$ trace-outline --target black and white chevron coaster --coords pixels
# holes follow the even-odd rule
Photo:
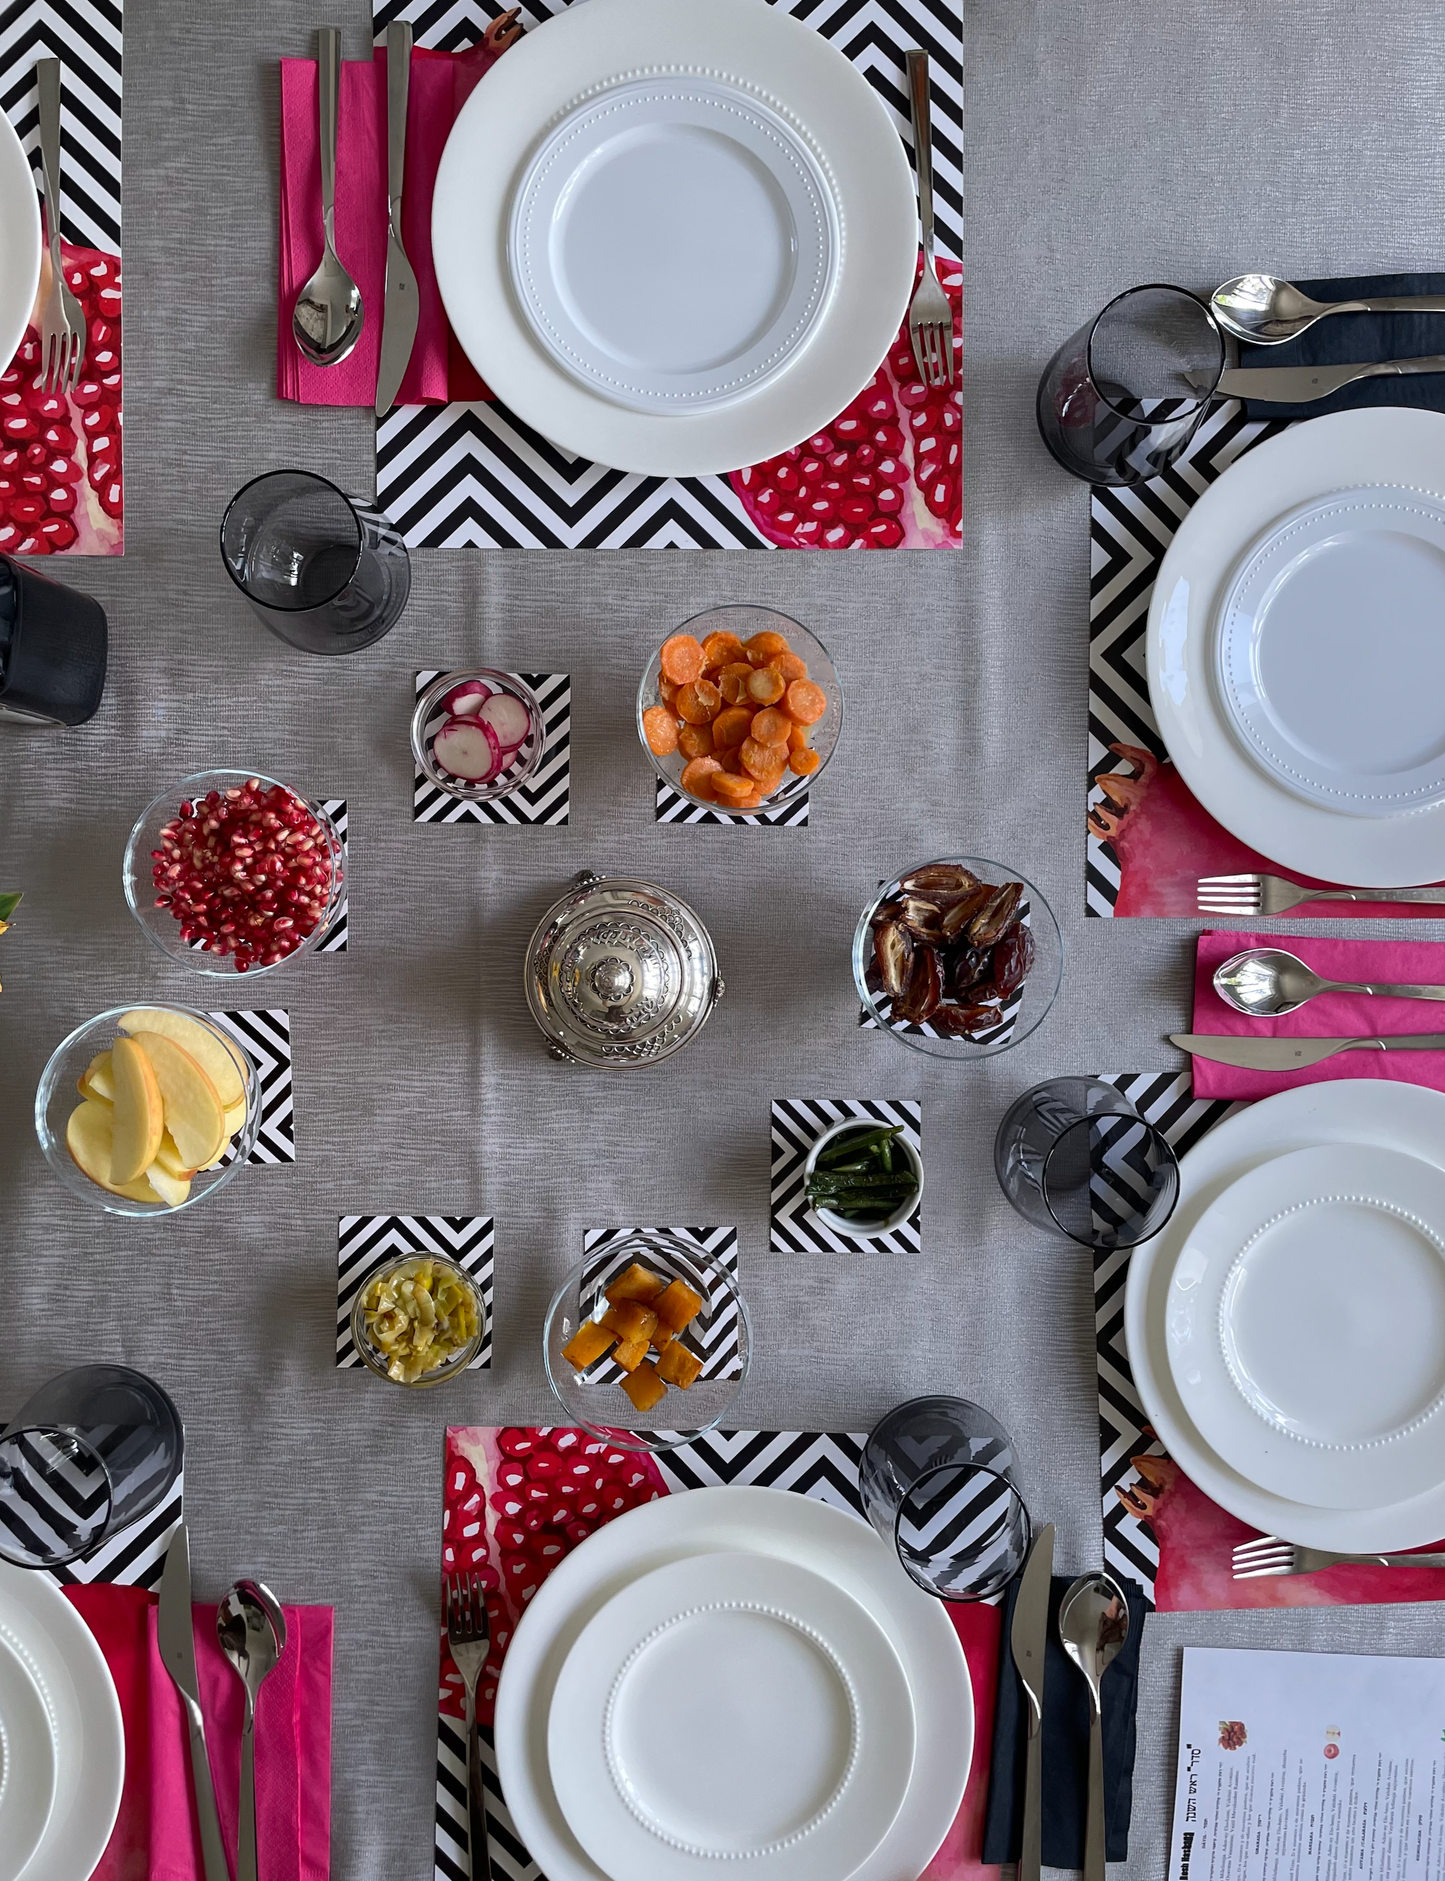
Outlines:
[[[808,1206],[803,1172],[806,1158],[818,1136],[838,1122],[854,1118],[869,1125],[902,1125],[902,1134],[922,1156],[920,1102],[913,1100],[808,1099],[774,1100],[771,1107],[771,1202],[770,1249],[774,1252],[885,1252],[915,1254],[921,1251],[921,1206],[901,1228],[860,1241],[837,1234],[814,1216]]]
[[[658,823],[771,826],[794,827],[808,825],[810,798],[807,792],[786,803],[749,812],[726,812],[697,803],[681,794],[658,778],[656,782],[655,819]]]
[[[449,824],[471,821],[494,825],[564,825],[570,821],[570,674],[512,674],[532,691],[542,711],[547,741],[540,765],[529,780],[508,795],[485,803],[454,797],[436,787],[419,769],[415,771],[413,821]],[[415,690],[417,698],[444,669],[428,669],[415,673]]]
[[[294,1132],[292,1062],[289,1010],[283,1009],[214,1012],[208,1015],[241,1044],[257,1067],[262,1093],[262,1122],[248,1161],[252,1163],[295,1163],[296,1155]]]
[[[584,1231],[584,1252],[587,1262],[582,1285],[584,1299],[600,1291],[635,1261],[647,1265],[647,1248],[639,1237],[663,1232],[694,1248],[703,1259],[724,1267],[736,1280],[738,1273],[738,1246],[735,1226],[652,1229],[644,1228],[590,1228]],[[741,1370],[735,1301],[721,1284],[712,1289],[687,1331],[686,1341],[703,1360],[702,1379],[735,1378]],[[626,1374],[606,1356],[581,1375],[583,1384],[616,1384]]]
[[[68,243],[120,254],[123,0],[0,0],[0,108],[10,119],[37,174],[39,169],[38,94],[33,70],[38,59],[58,56],[62,65],[61,158],[61,234]]]
[[[337,1368],[361,1368],[363,1363],[351,1336],[351,1314],[357,1294],[371,1275],[393,1260],[410,1254],[450,1256],[476,1283],[483,1299],[484,1329],[481,1346],[466,1370],[490,1369],[493,1344],[494,1224],[492,1217],[467,1217],[370,1215],[338,1218],[338,1311],[336,1341]]]
[[[499,403],[398,407],[377,423],[377,500],[412,548],[474,545],[486,547],[769,549],[726,476],[668,479],[628,474],[577,458],[534,431]],[[932,77],[934,189],[939,254],[955,259],[962,255],[963,17],[956,0],[773,0],[817,30],[855,64],[882,99],[907,150],[913,147],[904,62],[909,47],[929,51]],[[410,19],[418,46],[458,50],[475,42],[490,21],[505,10],[507,0],[373,0],[373,28],[379,41],[392,17]],[[563,9],[568,0],[527,0],[520,17],[528,30]]]

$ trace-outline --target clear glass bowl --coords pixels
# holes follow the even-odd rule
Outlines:
[[[513,793],[530,779],[540,764],[546,745],[546,729],[542,709],[530,689],[518,677],[492,669],[460,669],[439,675],[420,695],[411,721],[411,746],[417,767],[433,786],[462,801],[489,802]],[[462,682],[471,680],[482,681],[495,692],[506,692],[520,701],[530,712],[533,730],[519,749],[513,763],[489,783],[475,783],[455,777],[437,764],[432,754],[432,741],[449,716],[442,708],[442,700]]]
[[[351,1312],[351,1335],[357,1352],[366,1367],[386,1382],[405,1388],[428,1388],[444,1382],[465,1370],[479,1351],[486,1332],[486,1312],[482,1294],[474,1279],[457,1263],[445,1255],[418,1252],[400,1256],[367,1275],[358,1289]],[[430,1262],[434,1268],[446,1268],[471,1296],[476,1314],[476,1334],[447,1357],[443,1363],[412,1379],[394,1379],[388,1372],[388,1359],[367,1333],[363,1301],[375,1281],[403,1276],[407,1271],[415,1271],[423,1262]]]
[[[134,825],[124,855],[123,878],[126,901],[140,927],[163,954],[199,973],[215,977],[233,977],[242,970],[247,978],[255,978],[315,950],[328,933],[345,892],[343,851],[339,831],[321,804],[289,784],[253,770],[216,769],[194,774],[167,788],[148,805]],[[161,831],[178,813],[181,805],[220,791],[238,790],[252,779],[267,788],[278,785],[316,818],[321,827],[332,874],[326,910],[314,930],[293,953],[269,966],[255,964],[239,971],[232,955],[202,950],[181,938],[181,924],[167,907],[158,907],[152,873],[152,852],[160,847]]]
[[[243,1047],[203,1012],[171,1002],[137,1001],[135,1006],[109,1009],[77,1028],[54,1050],[42,1074],[36,1093],[35,1120],[38,1139],[49,1164],[70,1191],[110,1213],[147,1218],[172,1214],[193,1206],[225,1186],[244,1165],[256,1141],[262,1118],[262,1096],[258,1071]],[[96,1055],[111,1048],[120,1030],[120,1019],[137,1008],[174,1012],[201,1024],[230,1052],[243,1078],[247,1117],[219,1166],[195,1172],[187,1200],[178,1204],[140,1202],[108,1191],[90,1179],[72,1158],[65,1142],[68,1119],[81,1100],[78,1082]]]
[[[716,1427],[729,1411],[747,1376],[751,1353],[751,1318],[734,1276],[720,1260],[662,1231],[642,1230],[592,1252],[568,1276],[549,1307],[543,1334],[544,1362],[550,1384],[569,1422],[625,1449],[657,1453],[677,1447]],[[734,1375],[709,1379],[703,1374],[685,1392],[673,1387],[645,1418],[636,1412],[617,1381],[621,1373],[607,1356],[580,1374],[561,1354],[584,1322],[600,1319],[609,1308],[604,1289],[635,1261],[666,1281],[680,1280],[704,1298],[703,1310],[680,1339],[701,1357],[736,1351]],[[687,1429],[675,1428],[676,1420],[685,1413]]]
[[[832,1232],[857,1240],[866,1240],[885,1235],[905,1225],[920,1209],[924,1185],[924,1165],[918,1150],[903,1135],[894,1138],[893,1147],[905,1157],[917,1185],[913,1194],[890,1213],[865,1221],[852,1221],[833,1209],[817,1204],[809,1204],[809,1212]],[[803,1180],[805,1192],[822,1152],[840,1137],[878,1127],[874,1121],[866,1117],[855,1116],[843,1120],[822,1132],[813,1144],[804,1163]]]
[[[683,622],[673,633],[690,633],[700,641],[713,632],[730,632],[743,642],[761,631],[777,632],[789,641],[790,649],[807,663],[809,678],[822,688],[827,698],[826,711],[811,729],[811,745],[820,758],[819,768],[806,778],[785,770],[783,784],[754,809],[731,813],[755,815],[784,806],[805,795],[821,776],[842,733],[843,697],[840,680],[825,647],[808,629],[789,617],[763,606],[731,605],[710,609]],[[728,814],[726,806],[694,797],[680,786],[681,773],[687,761],[678,751],[659,757],[649,747],[643,725],[643,712],[662,701],[658,690],[661,646],[649,661],[639,689],[636,711],[637,730],[642,747],[658,776],[682,798]]]
[[[909,1048],[940,1058],[965,1061],[992,1057],[1016,1045],[1038,1028],[1053,1006],[1062,977],[1063,947],[1057,922],[1043,894],[1018,871],[983,858],[949,856],[915,864],[885,885],[862,912],[855,932],[852,955],[855,984],[863,1006],[884,1032]],[[899,895],[901,879],[942,862],[967,868],[983,882],[998,886],[1010,881],[1022,883],[1036,949],[1035,959],[1012,1013],[1012,1025],[982,1040],[950,1037],[901,1026],[888,1018],[889,1004],[874,967],[872,922],[879,905]]]

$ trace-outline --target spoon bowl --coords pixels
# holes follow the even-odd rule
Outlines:
[[[1331,980],[1316,973],[1294,954],[1279,948],[1256,948],[1243,951],[1222,962],[1213,975],[1213,988],[1224,1003],[1250,1018],[1272,1018],[1292,1013],[1318,994],[1328,992],[1445,1001],[1445,984],[1356,983]]]
[[[1230,279],[1214,291],[1209,306],[1220,325],[1237,338],[1256,345],[1279,345],[1294,339],[1327,315],[1350,312],[1445,312],[1445,297],[1426,295],[1379,297],[1322,303],[1304,294],[1292,284],[1269,274],[1251,273]]]

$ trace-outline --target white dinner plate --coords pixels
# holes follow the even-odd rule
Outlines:
[[[575,1641],[605,1602],[654,1568],[691,1556],[746,1552],[788,1561],[824,1577],[861,1604],[884,1631],[904,1667],[914,1708],[916,1751],[912,1781],[892,1828],[851,1881],[917,1881],[955,1820],[967,1779],[973,1747],[974,1717],[969,1673],[957,1635],[941,1604],[911,1583],[892,1552],[862,1520],[795,1492],[742,1486],[690,1489],[639,1507],[598,1530],[560,1563],[529,1603],[510,1642],[497,1690],[495,1740],[499,1777],[518,1832],[549,1881],[598,1881],[603,1872],[586,1854],[567,1824],[551,1784],[548,1759],[549,1711],[559,1676]],[[739,1864],[717,1862],[718,1871],[737,1872]]]
[[[1401,1082],[1351,1079],[1298,1087],[1256,1102],[1217,1125],[1180,1160],[1181,1193],[1172,1219],[1160,1233],[1131,1253],[1125,1305],[1125,1337],[1133,1378],[1149,1421],[1178,1467],[1209,1497],[1250,1527],[1298,1543],[1347,1553],[1415,1549],[1445,1535],[1445,1480],[1419,1496],[1369,1509],[1326,1508],[1281,1497],[1257,1485],[1218,1456],[1190,1417],[1172,1377],[1167,1340],[1168,1297],[1177,1257],[1204,1212],[1229,1186],[1253,1169],[1292,1151],[1328,1144],[1365,1143],[1393,1149],[1445,1169],[1445,1094]]]
[[[24,335],[35,301],[39,280],[42,246],[41,220],[34,176],[18,137],[6,114],[0,109],[0,371],[7,369]]]
[[[1445,797],[1445,502],[1427,493],[1376,485],[1307,504],[1275,524],[1242,564],[1223,601],[1216,636],[1216,668],[1222,702],[1247,751],[1260,766],[1298,796],[1353,815],[1375,817],[1414,809]]]
[[[641,1577],[607,1603],[580,1634],[561,1671],[550,1708],[549,1763],[554,1792],[576,1837],[606,1873],[630,1881],[699,1881],[726,1861],[757,1881],[844,1881],[881,1844],[906,1795],[914,1755],[914,1723],[906,1676],[888,1638],[863,1607],[820,1575],[779,1559],[753,1554],[710,1554],[675,1562]]]
[[[1167,1339],[1173,1381],[1198,1431],[1222,1459],[1260,1486],[1294,1501],[1355,1510],[1406,1500],[1445,1481],[1445,1171],[1396,1150],[1361,1144],[1334,1144],[1279,1156],[1244,1175],[1204,1211],[1179,1250],[1168,1294]]]
[[[451,129],[435,183],[432,236],[437,280],[454,332],[501,403],[554,442],[596,462],[643,474],[678,476],[726,472],[773,457],[822,429],[867,385],[900,329],[918,257],[912,176],[900,137],[881,98],[843,53],[799,18],[760,0],[586,0],[529,31],[480,81]],[[804,322],[781,361],[766,363],[781,340],[746,342],[749,306],[760,329],[770,308],[758,285],[772,265],[778,292],[787,274],[776,255],[787,222],[775,190],[783,143],[774,146],[774,172],[753,168],[746,180],[755,207],[739,213],[754,245],[749,281],[728,287],[714,340],[759,375],[733,393],[685,411],[642,387],[647,408],[635,410],[583,373],[623,345],[619,320],[652,290],[646,280],[611,278],[596,250],[608,233],[660,272],[663,297],[647,316],[648,347],[656,347],[660,323],[727,272],[729,228],[716,225],[718,196],[739,197],[746,145],[706,130],[707,150],[673,112],[668,138],[691,151],[669,196],[657,166],[659,125],[642,142],[613,151],[603,139],[596,176],[582,167],[574,215],[563,192],[558,219],[526,224],[550,250],[553,296],[572,290],[571,324],[594,328],[591,359],[562,360],[514,285],[509,257],[514,203],[529,218],[528,180],[573,124],[597,134],[598,113],[616,105],[641,112],[642,80],[659,95],[691,89],[714,100],[745,101],[755,138],[767,122],[783,128],[790,149],[803,152],[822,205],[831,205],[833,253],[820,286],[800,235],[794,267],[808,270],[795,316]],[[618,198],[633,164],[643,167],[652,206],[664,209],[681,236],[674,254],[658,228],[624,229]],[[673,358],[716,394],[734,370],[709,357],[707,335],[675,334]],[[808,193],[800,176],[791,185],[799,215]],[[775,226],[759,248],[769,197]]]
[[[19,1881],[42,1838],[50,1816],[56,1782],[56,1751],[52,1716],[40,1682],[40,1674],[23,1645],[0,1621],[0,1881]]]
[[[44,1693],[53,1725],[55,1753],[55,1791],[45,1830],[23,1873],[23,1881],[88,1881],[104,1852],[118,1813],[125,1771],[124,1731],[119,1703],[107,1664],[88,1626],[54,1584],[38,1573],[0,1562],[0,1628],[23,1650],[32,1673]]]
[[[778,113],[736,86],[713,80],[653,78],[615,86],[570,112],[543,142],[517,187],[510,218],[509,257],[514,291],[540,342],[562,369],[616,403],[644,411],[686,413],[746,396],[785,370],[814,332],[835,284],[839,255],[837,212],[825,174],[805,142]]]
[[[1147,665],[1151,700],[1165,745],[1186,784],[1207,811],[1240,840],[1288,869],[1332,882],[1375,886],[1432,883],[1445,871],[1445,800],[1383,815],[1365,816],[1303,797],[1255,760],[1221,702],[1214,648],[1219,610],[1242,557],[1278,521],[1329,495],[1387,486],[1445,502],[1445,415],[1396,407],[1341,412],[1295,425],[1244,454],[1203,493],[1185,516],[1162,562],[1151,599],[1147,637]],[[1386,626],[1374,616],[1361,628],[1353,669],[1346,677],[1375,718],[1398,707],[1400,693],[1412,683],[1376,657],[1390,643]],[[1400,721],[1418,729],[1419,705],[1412,704]]]

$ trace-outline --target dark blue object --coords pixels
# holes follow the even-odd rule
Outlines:
[[[82,725],[96,714],[102,698],[107,668],[108,635],[105,612],[94,598],[43,575],[23,561],[0,557],[0,717],[33,725],[67,727]]]
[[[1295,340],[1269,347],[1240,343],[1240,369],[1364,362],[1445,354],[1445,313],[1340,314],[1321,320]],[[1445,412],[1445,373],[1363,379],[1325,398],[1297,405],[1246,400],[1246,415],[1251,419],[1312,418],[1339,411],[1384,406],[1397,406]],[[1302,293],[1323,303],[1370,297],[1445,294],[1445,273],[1417,273],[1301,280],[1294,283]]]

